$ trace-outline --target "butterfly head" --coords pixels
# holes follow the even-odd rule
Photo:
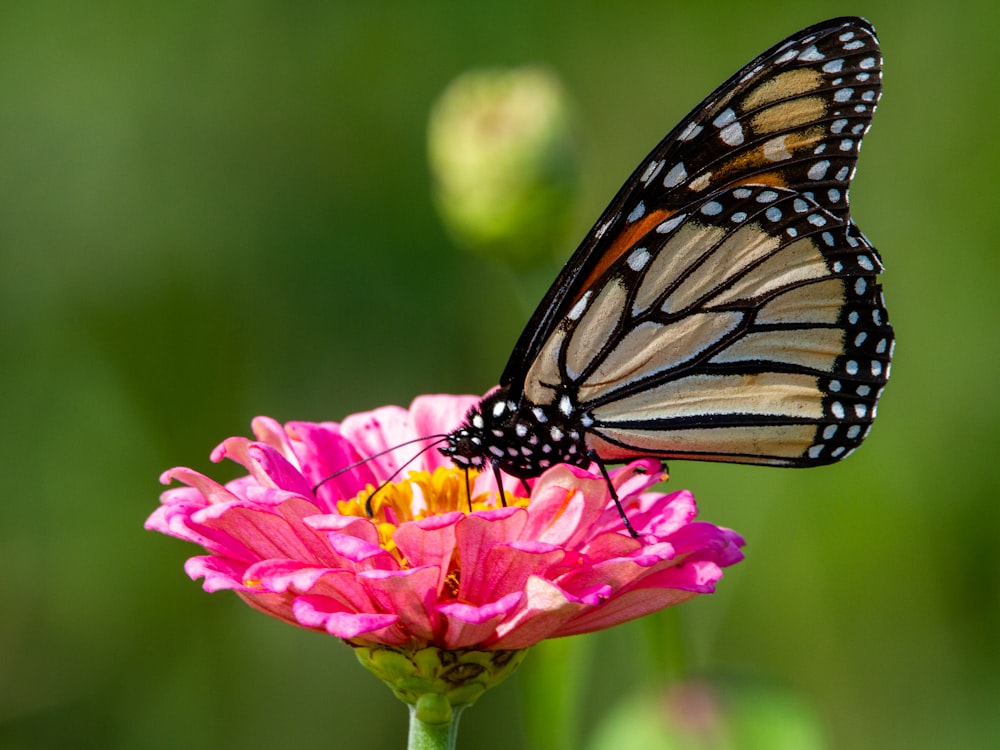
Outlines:
[[[555,407],[544,407],[513,399],[505,388],[501,388],[488,396],[469,412],[463,425],[449,435],[440,451],[460,466],[480,469],[489,463],[511,475],[524,478],[536,477],[552,466],[561,463],[584,465],[589,463],[580,414],[566,406],[567,402]]]

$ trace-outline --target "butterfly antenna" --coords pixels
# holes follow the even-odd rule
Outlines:
[[[423,449],[407,462],[409,463],[428,449],[438,444],[447,437],[446,433],[421,437],[408,440],[370,455],[344,467],[337,471],[325,477],[312,487],[313,494],[325,483],[337,477],[374,459],[392,452],[402,447],[427,440],[434,440],[435,442]]]
[[[631,524],[625,512],[609,474],[604,464],[594,450],[588,451],[588,456],[598,467],[607,484],[608,489],[626,529],[633,539],[639,539],[639,536]]]
[[[371,494],[366,501],[365,506],[366,514],[370,519],[373,515],[373,511],[372,500],[378,493],[391,483],[411,464],[418,458],[425,453],[447,439],[448,435],[441,435],[428,438],[421,438],[417,440],[432,439],[435,441],[420,450],[404,463],[389,477],[378,486]],[[412,440],[400,445],[404,445],[418,441]]]

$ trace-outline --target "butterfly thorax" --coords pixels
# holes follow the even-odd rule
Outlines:
[[[568,397],[561,398],[553,405],[536,405],[521,399],[514,399],[506,388],[501,388],[485,398],[469,412],[463,425],[448,436],[447,444],[439,450],[458,466],[481,469],[488,465],[495,465],[509,475],[526,478],[538,476],[548,468],[559,463],[585,465],[590,462],[583,435],[590,420],[586,414],[575,408]]]

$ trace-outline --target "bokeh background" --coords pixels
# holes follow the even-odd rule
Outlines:
[[[1000,5],[968,2],[620,2],[593,9],[567,2],[273,3],[268,2],[56,3],[43,1],[0,4],[0,458],[4,482],[0,539],[0,748],[142,748],[402,747],[406,712],[338,641],[271,621],[224,593],[208,596],[181,571],[193,547],[141,529],[159,496],[158,473],[178,463],[209,471],[208,453],[223,437],[247,433],[253,415],[322,421],[428,392],[483,392],[494,383],[522,326],[560,261],[523,271],[456,249],[433,211],[425,148],[428,111],[449,80],[471,67],[544,63],[558,73],[574,102],[584,176],[573,226],[558,254],[565,258],[639,160],[697,101],[757,53],[800,27],[843,13],[866,15],[878,26],[886,60],[885,94],[852,191],[853,214],[887,261],[884,283],[899,341],[893,373],[870,441],[844,464],[806,472],[676,463],[671,485],[695,490],[704,518],[738,529],[748,538],[747,561],[727,572],[718,592],[660,618],[573,642],[581,747],[607,733],[610,722],[687,685],[698,695],[733,688],[781,724],[805,722],[833,748],[1000,747],[1000,582],[998,476],[998,121],[1000,117]],[[459,742],[467,748],[536,747],[548,697],[527,669],[466,713]],[[650,679],[651,646],[661,635],[671,680]]]

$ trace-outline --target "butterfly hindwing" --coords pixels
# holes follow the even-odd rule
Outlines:
[[[608,460],[639,455],[789,465],[822,464],[839,459],[861,442],[874,416],[875,403],[888,375],[892,338],[875,275],[881,268],[873,248],[847,223],[800,192],[766,186],[742,186],[717,192],[657,226],[639,240],[584,295],[545,342],[525,381],[525,398],[544,405],[563,393],[593,418],[586,444]]]
[[[881,56],[872,26],[861,18],[842,18],[821,23],[797,33],[751,61],[702,102],[639,165],[562,271],[519,339],[500,381],[516,389],[549,333],[602,273],[632,247],[636,239],[694,202],[728,186],[759,184],[798,190],[841,220],[848,217],[848,184],[853,175],[862,136],[867,132],[881,89]]]

